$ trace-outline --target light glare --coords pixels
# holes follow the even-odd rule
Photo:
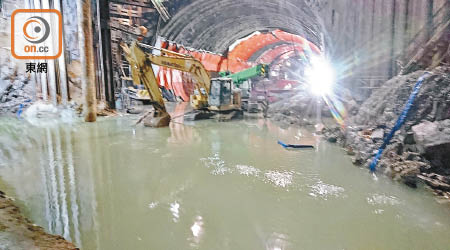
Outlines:
[[[305,69],[305,75],[309,85],[310,85],[310,89],[312,93],[319,96],[328,95],[332,93],[335,76],[334,71],[331,66],[324,58],[320,57],[313,57],[310,62],[310,66]]]

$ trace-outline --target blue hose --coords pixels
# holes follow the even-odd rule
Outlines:
[[[405,107],[398,119],[396,123],[390,132],[384,139],[383,143],[379,149],[375,157],[371,163],[370,166],[370,170],[375,172],[378,161],[387,145],[389,145],[390,141],[393,137],[396,131],[401,128],[405,121],[411,107],[417,95],[424,80],[429,73],[427,72],[426,72],[419,78],[414,87],[413,91],[410,95]]]
[[[314,146],[312,145],[295,144],[286,144],[281,141],[278,140],[278,145],[279,143],[282,147],[287,148],[314,148]]]
[[[17,112],[16,113],[17,118],[20,119],[21,119],[21,113],[22,115],[24,105],[22,104],[20,104]]]
[[[24,104],[20,104],[17,112],[16,113],[17,118],[20,119],[21,119],[21,115],[23,112],[23,108],[25,107]],[[24,102],[27,103],[32,102],[30,101],[32,100],[28,99]]]

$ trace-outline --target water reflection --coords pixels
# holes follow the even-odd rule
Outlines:
[[[424,249],[431,240],[438,246],[448,246],[450,229],[448,211],[433,203],[432,198],[423,193],[406,189],[381,177],[375,182],[369,173],[350,165],[350,160],[337,148],[319,142],[315,136],[303,128],[282,129],[267,121],[249,120],[233,123],[199,122],[194,125],[172,124],[169,128],[153,129],[133,126],[133,118],[113,119],[107,118],[93,124],[62,124],[46,128],[31,127],[23,124],[2,125],[5,132],[0,131],[0,175],[15,196],[23,203],[23,207],[32,220],[49,231],[63,236],[83,249],[324,249],[362,249],[361,240],[385,248],[400,248],[408,246]],[[279,139],[292,143],[315,143],[316,151],[286,151],[275,142]],[[382,234],[385,240],[381,243],[374,237],[380,229],[388,230],[390,234]],[[336,237],[324,239],[321,235],[332,235]]]
[[[179,213],[180,205],[179,203],[175,201],[176,202],[171,203],[170,205],[170,209],[169,209],[173,216],[173,220],[174,222],[178,222],[180,217],[180,211]]]
[[[292,184],[293,176],[293,172],[291,171],[286,171],[282,172],[278,171],[269,171],[265,173],[265,178],[274,185],[276,186],[285,188],[291,185]]]
[[[1,176],[8,181],[9,185],[15,188],[16,196],[30,206],[32,220],[44,227],[48,232],[60,235],[81,247],[85,245],[83,241],[89,241],[89,246],[99,246],[99,235],[95,236],[98,231],[97,206],[92,167],[94,163],[89,160],[96,151],[91,148],[97,143],[95,139],[87,143],[76,139],[80,137],[77,133],[78,127],[68,124],[52,124],[45,128],[12,123],[6,126],[10,128],[17,128],[20,139],[17,146],[20,150],[16,151],[22,153],[21,158],[14,155],[3,155],[1,159],[8,167],[1,168]],[[2,140],[7,140],[4,145],[12,145],[12,133],[7,137],[2,133]],[[92,232],[94,237],[83,240],[82,233],[88,231]],[[4,152],[11,148],[3,145],[0,151]]]
[[[343,196],[345,189],[341,187],[330,184],[323,183],[322,181],[318,181],[318,182],[312,185],[310,185],[311,191],[309,194],[313,197],[319,197],[326,200],[330,197],[338,197]]]
[[[44,209],[44,217],[47,223],[46,227],[49,232],[60,235],[78,245],[81,245],[81,241],[79,223],[79,206],[77,198],[78,192],[73,161],[72,142],[72,136],[70,129],[58,127],[59,128],[48,128],[38,131],[35,135],[40,145],[30,150],[36,150],[39,158],[36,168],[40,170],[40,184],[38,179],[35,180],[36,187],[42,187],[42,191],[37,188],[33,192],[38,196],[43,196]],[[17,161],[17,159],[8,159],[11,161]],[[18,163],[17,167],[21,166]]]
[[[288,238],[286,235],[274,232],[275,233],[272,233],[266,243],[266,249],[269,250],[283,250],[287,249],[289,245]]]
[[[196,248],[198,247],[202,237],[204,233],[204,224],[202,216],[199,215],[195,217],[193,225],[190,228],[190,229],[192,233],[192,237],[189,237],[188,240],[191,241],[191,247]]]

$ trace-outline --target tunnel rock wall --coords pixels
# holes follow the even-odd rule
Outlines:
[[[77,14],[77,8],[76,1],[62,0],[62,4],[64,19],[64,37],[66,56],[69,63],[73,60],[79,60],[80,56],[78,46],[79,45],[78,40]]]
[[[366,0],[362,1],[354,0],[324,0],[315,2],[315,6],[326,30],[326,51],[331,54],[335,63],[339,65],[343,75],[342,84],[351,89],[357,89],[361,100],[368,96],[373,88],[378,88],[382,83],[398,74],[413,56],[422,48],[433,35],[441,23],[449,20],[450,6],[450,1],[444,0]]]
[[[322,28],[314,11],[307,3],[302,0],[280,0],[276,1],[268,0],[192,0],[185,3],[181,6],[171,8],[173,17],[164,26],[161,30],[161,36],[187,46],[219,53],[224,53],[233,42],[250,34],[257,31],[273,30],[277,28],[294,34],[301,35],[318,46],[322,46],[321,32]]]

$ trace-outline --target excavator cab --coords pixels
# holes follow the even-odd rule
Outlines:
[[[208,98],[208,102],[210,106],[210,109],[219,111],[223,111],[234,110],[240,109],[240,92],[237,90],[233,90],[233,80],[230,78],[211,78],[210,92]]]
[[[231,92],[231,88],[232,80],[229,78],[216,78],[211,80],[210,94],[208,100],[210,105],[220,107],[226,105],[230,105],[232,100]]]

